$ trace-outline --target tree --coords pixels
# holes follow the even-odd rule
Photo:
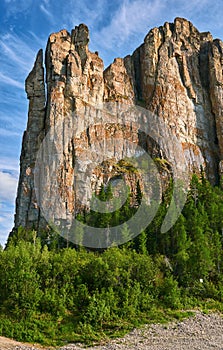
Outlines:
[[[186,221],[183,215],[181,214],[173,228],[174,238],[174,254],[173,258],[174,262],[174,273],[177,277],[179,282],[184,283],[186,279],[187,269],[187,265],[189,258],[189,251],[191,243],[187,236],[187,234],[185,226]]]
[[[138,252],[142,254],[146,254],[148,253],[147,250],[147,235],[145,231],[144,230],[137,236],[138,246]]]
[[[213,262],[211,256],[209,245],[208,236],[204,228],[205,223],[206,219],[205,216],[200,214],[196,207],[194,214],[193,220],[191,220],[191,225],[188,229],[190,233],[191,239],[191,243],[189,263],[189,270],[191,278],[191,281],[208,278],[209,273],[213,267]]]
[[[110,181],[106,189],[106,200],[108,201],[112,199],[113,197],[113,193],[111,184]]]
[[[106,198],[106,194],[104,184],[102,183],[99,191],[98,198],[102,201],[106,201],[107,199]]]
[[[131,233],[127,224],[128,223],[124,223],[121,232],[120,243],[121,241],[123,245],[124,243],[124,247],[129,248],[132,244],[132,242],[130,242],[131,237]]]
[[[139,180],[137,180],[136,189],[136,203],[138,207],[141,203],[142,198],[143,196],[140,185]]]

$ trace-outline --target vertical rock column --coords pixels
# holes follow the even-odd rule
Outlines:
[[[219,40],[214,40],[211,46],[211,50],[209,50],[209,75],[210,85],[209,87],[210,91],[210,95],[212,107],[212,111],[215,117],[217,139],[219,147],[219,152],[220,160],[219,169],[221,177],[223,173],[222,169],[223,159],[223,43]]]
[[[23,136],[22,151],[20,159],[20,176],[16,203],[15,226],[16,227],[22,226],[31,228],[36,226],[38,222],[39,211],[37,205],[34,190],[34,170],[37,151],[44,136],[45,112],[45,92],[44,79],[43,56],[43,52],[41,49],[37,55],[35,63],[33,68],[26,80],[25,86],[28,100],[29,98],[29,108],[27,128]]]

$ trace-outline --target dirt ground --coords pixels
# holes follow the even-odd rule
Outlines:
[[[46,350],[47,348],[42,347],[38,345],[34,345],[25,343],[21,343],[10,339],[9,338],[1,337],[0,335],[0,350],[32,350]]]

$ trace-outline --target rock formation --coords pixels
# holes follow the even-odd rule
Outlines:
[[[88,28],[83,23],[69,33],[65,30],[50,35],[46,49],[45,66],[43,62],[43,51],[39,50],[33,69],[26,80],[26,90],[29,101],[29,109],[27,129],[24,134],[20,164],[20,176],[16,204],[15,227],[34,227],[38,229],[46,227],[46,222],[39,207],[35,189],[34,178],[37,153],[47,132],[62,124],[60,136],[55,134],[58,139],[54,144],[55,151],[63,154],[63,159],[56,170],[59,192],[65,206],[71,213],[81,207],[76,202],[76,192],[87,201],[91,196],[92,191],[97,190],[102,182],[107,183],[122,174],[131,188],[133,182],[141,180],[140,173],[129,174],[124,168],[117,165],[120,160],[128,155],[128,148],[122,139],[145,146],[151,155],[157,159],[166,159],[162,177],[167,178],[171,172],[171,161],[161,147],[147,137],[140,134],[135,125],[134,115],[130,124],[112,122],[94,123],[95,116],[100,119],[100,113],[94,108],[106,102],[129,107],[138,105],[152,112],[165,122],[169,130],[182,144],[186,161],[191,172],[199,170],[201,165],[212,183],[216,183],[223,172],[223,44],[219,39],[214,40],[209,32],[201,33],[187,20],[177,17],[173,23],[166,23],[161,27],[152,29],[146,36],[143,44],[130,55],[124,58],[117,58],[105,71],[103,63],[97,52],[93,53],[88,50],[89,36]],[[88,172],[90,154],[102,148],[104,139],[111,137],[115,151],[107,156],[92,172],[89,185],[86,181],[86,172]],[[50,184],[46,190],[49,201],[48,205],[54,208],[53,196],[56,184]],[[64,121],[73,112],[76,116],[68,127]],[[78,187],[75,181],[75,171],[83,174]],[[70,138],[69,130],[76,129],[82,132]]]

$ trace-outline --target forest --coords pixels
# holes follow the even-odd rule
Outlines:
[[[160,229],[171,198],[171,187],[167,190],[157,213],[150,225],[135,238],[119,246],[113,246],[107,249],[93,250],[72,244],[54,232],[37,234],[35,230],[27,230],[21,227],[9,238],[5,249],[0,248],[0,334],[18,340],[34,342],[50,345],[59,345],[68,342],[82,341],[87,343],[121,335],[135,327],[145,323],[158,322],[165,322],[174,318],[180,319],[191,314],[193,310],[199,308],[204,311],[215,310],[223,311],[223,185],[223,181],[217,186],[213,186],[201,175],[193,175],[185,207],[175,225],[166,233],[161,233]],[[124,221],[136,212],[137,206],[130,206],[130,195],[121,209],[112,213],[99,214],[91,212],[80,214],[77,219],[97,227],[108,227]],[[98,196],[104,201],[112,197],[111,188],[104,189],[103,185]],[[130,234],[130,229],[126,223],[122,233],[127,241]],[[139,187],[136,194],[138,203],[144,199]]]

